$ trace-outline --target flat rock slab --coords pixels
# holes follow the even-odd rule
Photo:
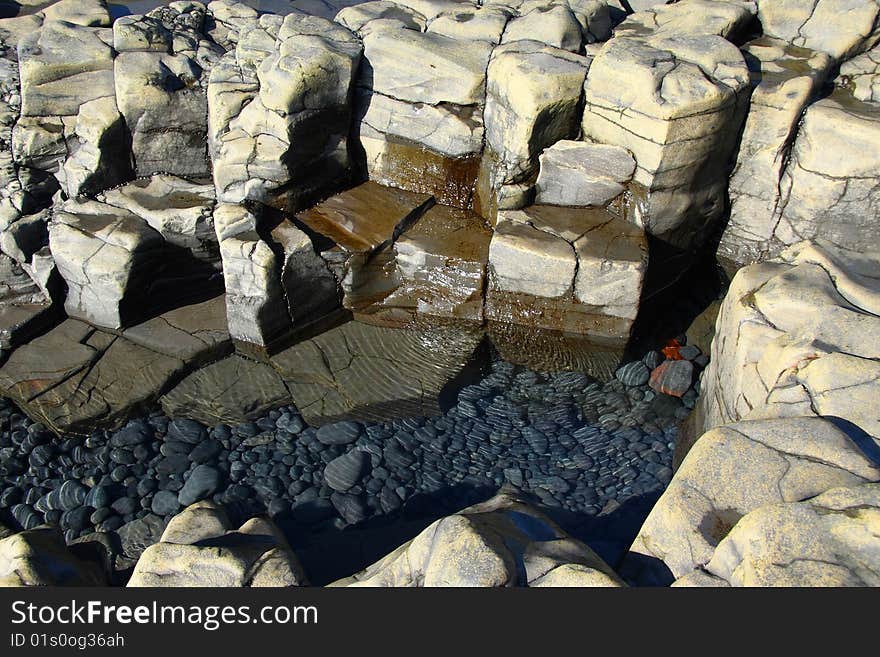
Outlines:
[[[193,367],[216,358],[231,350],[231,342],[225,327],[224,299],[222,295],[210,301],[174,310],[127,330],[120,336],[96,329],[78,320],[68,319],[48,332],[15,350],[0,370],[0,390],[13,399],[32,417],[59,433],[67,431],[88,431],[96,427],[119,427],[131,413],[152,403],[182,374]]]
[[[50,303],[43,304],[7,305],[0,306],[0,349],[10,349],[23,343],[49,326],[58,319],[59,313],[58,308],[53,308]]]
[[[225,295],[219,295],[205,302],[175,309],[140,324],[124,330],[122,334],[127,340],[147,348],[182,360],[190,364],[195,364],[213,359],[227,350],[231,349],[231,340],[227,326],[226,305]]]
[[[456,389],[456,382],[466,379],[469,367],[478,362],[477,350],[483,338],[480,329],[426,327],[420,330],[407,330],[379,327],[356,322],[349,322],[315,338],[294,346],[272,357],[271,361],[289,388],[299,411],[310,425],[322,425],[345,419],[369,421],[387,421],[389,417],[428,416],[437,415]]]
[[[373,251],[388,241],[394,239],[403,226],[426,208],[431,202],[430,196],[388,187],[372,182],[368,182],[336,195],[297,216],[310,228],[330,238],[346,250],[353,253],[365,253]]]
[[[220,424],[236,424],[262,416],[270,409],[290,403],[290,394],[278,374],[270,366],[238,356],[232,356],[204,367],[189,375],[174,388],[159,400],[168,417],[183,417],[193,419],[209,426]]]

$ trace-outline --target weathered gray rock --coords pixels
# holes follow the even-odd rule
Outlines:
[[[841,86],[848,89],[857,100],[868,102],[880,103],[880,49],[875,48],[843,63],[840,68],[840,74],[837,82]]]
[[[492,47],[488,42],[452,38],[436,32],[423,33],[409,29],[376,30],[364,36],[364,63],[358,81],[359,88],[356,130],[369,179],[414,192],[433,194],[440,203],[467,209],[471,207],[483,136],[481,112],[485,97],[486,66]]]
[[[38,527],[0,539],[0,585],[12,587],[33,586],[103,586],[107,584],[107,575],[98,563],[84,560],[75,555],[65,544],[63,536],[58,528]]]
[[[648,0],[637,0],[628,4],[636,11],[614,29],[615,36],[638,37],[650,32],[658,35],[687,36],[714,34],[733,40],[738,37],[748,26],[755,14],[755,3],[733,0],[682,0],[678,3],[670,4]]]
[[[484,114],[487,148],[480,179],[479,196],[480,212],[492,222],[497,208],[515,209],[523,206],[524,199],[519,203],[504,203],[505,188],[521,183],[532,184],[538,168],[538,157],[543,149],[562,139],[576,137],[583,83],[590,64],[589,59],[533,41],[521,41],[500,46],[493,51],[488,70],[486,109]]]
[[[880,511],[880,484],[833,488],[810,500],[763,506],[742,518],[716,549],[706,568],[708,572],[733,586],[877,586],[880,582],[877,574],[880,557],[877,540]]]
[[[576,53],[581,52],[583,40],[582,31],[579,22],[569,6],[565,3],[551,4],[543,4],[525,11],[520,7],[520,16],[514,19],[507,25],[501,42],[505,44],[517,41],[526,40],[537,41],[553,47]]]
[[[214,191],[212,185],[194,183],[176,176],[161,174],[143,178],[105,192],[98,197],[103,202],[130,212],[140,217],[152,228],[162,235],[166,243],[189,250],[195,259],[211,263],[219,263],[219,251],[213,223]]]
[[[490,44],[457,40],[435,33],[421,33],[411,30],[368,34],[364,40],[364,55],[365,65],[371,73],[370,83],[373,90],[396,99],[408,102],[435,104],[443,102],[466,106],[481,104],[484,98],[485,72],[491,49]]]
[[[334,20],[362,37],[373,29],[396,29],[400,28],[424,31],[426,24],[425,17],[416,11],[397,3],[384,0],[374,0],[342,8],[335,16]]]
[[[49,226],[50,247],[60,274],[68,286],[65,308],[69,316],[84,319],[96,325],[115,329],[130,325],[175,305],[194,301],[216,289],[215,268],[211,263],[200,263],[193,253],[168,241],[144,219],[125,209],[97,201],[67,201],[54,211]],[[198,234],[181,238],[198,241]]]
[[[347,176],[349,163],[346,143],[351,114],[351,94],[362,48],[356,37],[340,25],[312,16],[289,14],[278,27],[252,25],[253,36],[225,55],[212,70],[208,88],[208,123],[209,149],[219,201],[233,203],[249,200],[269,204],[284,209],[297,208],[306,199],[326,192]]]
[[[431,21],[427,28],[428,32],[440,34],[464,41],[483,41],[493,44],[499,44],[513,14],[511,10],[504,6],[485,5],[478,8],[465,5],[461,9],[457,8],[443,13]]]
[[[502,493],[488,501],[465,509],[459,513],[436,521],[415,538],[361,572],[332,584],[331,586],[402,586],[417,587],[456,586],[483,587],[524,586],[623,586],[622,581],[589,547],[570,537],[545,516],[511,494]]]
[[[73,198],[83,195],[92,195],[131,179],[134,173],[128,146],[129,138],[124,120],[117,107],[115,97],[108,96],[82,103],[77,114],[72,137],[66,141],[66,147],[70,151],[61,171],[57,175],[69,197]]]
[[[738,264],[744,264],[765,259],[781,249],[780,239],[773,234],[777,231],[778,215],[785,203],[781,182],[791,148],[796,137],[804,108],[813,101],[830,69],[833,60],[823,53],[795,47],[769,37],[762,37],[744,46],[751,73],[753,90],[735,168],[730,180],[731,217],[719,246],[719,255]]]
[[[18,46],[18,57],[21,76],[22,104],[22,116],[76,116],[81,105],[89,101],[114,95],[112,35],[109,29],[85,27],[61,21],[49,21],[42,27],[23,37]]]
[[[585,108],[582,127],[584,137],[596,142],[624,147],[634,155],[637,165],[630,188],[636,199],[630,219],[667,243],[681,249],[694,249],[707,239],[724,210],[728,170],[744,110],[749,74],[741,53],[734,45],[709,31],[677,36],[659,29],[644,35],[614,38],[605,45],[593,61],[585,87]],[[675,11],[686,12],[689,3],[678,3]]]
[[[132,587],[151,586],[298,586],[308,584],[297,559],[275,525],[263,518],[253,518],[237,529],[233,528],[223,512],[210,502],[199,502],[189,507],[171,520],[162,536],[161,542],[147,548],[138,561],[127,585]]]
[[[880,104],[857,101],[846,89],[838,88],[830,96],[815,103],[807,109],[787,167],[779,185],[784,199],[776,215],[777,224],[773,232],[774,241],[779,244],[774,251],[803,239],[821,238],[848,249],[857,250],[880,247],[870,219],[880,205],[880,186],[876,177],[878,158],[876,145],[880,142]]]
[[[304,331],[338,311],[341,305],[339,283],[327,264],[315,250],[315,246],[309,236],[288,220],[284,220],[271,231],[272,242],[280,247],[284,255],[281,271],[281,280],[289,313],[294,326],[299,331]]]
[[[118,54],[114,61],[114,79],[117,102],[128,126],[136,173],[141,176],[162,172],[185,176],[205,176],[209,174],[205,141],[207,130],[207,101],[205,90],[213,63],[223,54],[223,49],[206,40],[202,31],[205,9],[201,2],[155,9],[144,16],[133,16],[114,24],[113,45]]]
[[[535,203],[568,206],[605,206],[624,191],[635,170],[635,163],[631,155],[623,148],[561,139],[539,156],[540,170],[537,180]]]
[[[739,270],[721,307],[712,348],[712,360],[703,377],[701,402],[705,413],[705,429],[743,419],[810,415],[835,416],[852,422],[880,441],[880,424],[871,410],[871,400],[876,398],[880,365],[877,336],[880,307],[878,300],[877,253],[847,251],[822,242],[816,244],[803,242],[783,252],[777,259]]]
[[[488,319],[594,337],[598,342],[620,347],[626,342],[638,308],[647,261],[647,248],[644,234],[637,228],[600,208],[567,208],[552,206],[532,206],[521,211],[500,211],[489,251],[489,276],[486,311]]]
[[[707,564],[713,557],[713,551],[743,516],[768,505],[800,501],[838,486],[850,486],[880,480],[880,468],[844,431],[828,419],[799,417],[740,422],[716,428],[702,435],[677,470],[669,486],[646,519],[628,555],[626,569],[645,581],[663,581],[657,573],[657,559],[677,578]]]
[[[257,232],[258,219],[242,205],[220,204],[214,210],[214,224],[219,242],[226,292],[227,317],[230,335],[238,342],[261,348],[267,348],[289,333],[292,327],[291,319],[284,299],[281,277],[281,263],[269,244]]]
[[[880,6],[875,0],[864,2],[860,0],[818,0],[810,5],[793,0],[757,0],[758,16],[765,34],[785,40],[797,46],[825,52],[838,61],[843,61],[876,44],[879,35],[877,29]]]

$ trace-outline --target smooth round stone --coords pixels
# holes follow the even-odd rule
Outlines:
[[[31,467],[41,467],[46,465],[51,460],[54,451],[52,445],[48,444],[42,444],[33,448],[28,458],[28,462]]]
[[[109,443],[111,447],[134,447],[152,439],[152,432],[150,428],[146,423],[139,421],[132,421],[118,431],[110,438]]]
[[[305,424],[301,418],[297,416],[282,414],[275,423],[277,427],[282,430],[292,434],[298,434],[305,428]]]
[[[102,507],[97,509],[91,514],[89,519],[91,524],[96,526],[100,524],[105,520],[112,514],[111,510],[107,507]]]
[[[136,460],[133,454],[129,449],[121,448],[113,448],[110,452],[110,457],[113,462],[124,465],[129,465],[135,462]]]
[[[222,445],[218,440],[212,439],[208,439],[195,446],[189,454],[189,460],[195,463],[200,464],[207,463],[215,459],[219,455],[222,450]]]
[[[13,516],[18,523],[26,530],[31,529],[43,523],[43,516],[35,511],[29,504],[16,504],[11,510]]]
[[[114,482],[121,482],[130,476],[130,473],[128,467],[123,465],[119,465],[112,470],[110,474],[111,478]]]
[[[123,518],[119,516],[110,516],[102,522],[98,528],[100,531],[110,532],[118,530],[125,522]]]
[[[151,478],[144,478],[137,482],[136,487],[136,492],[139,497],[146,497],[147,495],[156,491],[158,487],[157,482]]]
[[[60,523],[62,528],[72,530],[77,532],[81,531],[90,525],[90,517],[93,511],[91,507],[82,506],[66,512],[61,516]]]
[[[358,496],[335,492],[331,496],[330,500],[333,506],[346,523],[351,524],[356,524],[366,518],[367,514],[367,510],[363,500]]]
[[[178,499],[181,505],[188,506],[195,502],[206,498],[214,494],[220,486],[222,479],[221,473],[209,465],[198,465],[192,471],[179,492]]]
[[[379,495],[379,499],[381,510],[385,513],[391,513],[397,510],[402,506],[403,502],[398,494],[394,490],[387,487],[383,487]]]
[[[190,462],[186,454],[173,454],[160,460],[156,467],[156,471],[159,475],[182,474],[189,468]]]
[[[84,501],[85,504],[96,509],[109,506],[112,500],[112,496],[111,489],[107,486],[98,485],[90,489]]]
[[[120,516],[125,516],[135,512],[138,508],[138,502],[135,498],[129,497],[123,497],[114,501],[111,505],[111,509]]]
[[[2,493],[0,493],[0,507],[9,508],[16,504],[21,500],[23,495],[21,489],[15,486],[11,486],[4,489]]]
[[[79,482],[74,480],[66,480],[57,491],[57,498],[53,500],[53,508],[57,508],[63,511],[71,510],[83,505],[89,492],[87,488]]]
[[[161,445],[159,451],[163,456],[188,455],[190,451],[194,449],[194,445],[179,440],[171,439],[166,439]]]
[[[360,434],[363,426],[357,422],[344,421],[328,425],[324,425],[317,430],[316,437],[322,444],[329,445],[346,445],[355,442]]]
[[[334,459],[328,463],[324,470],[324,480],[329,487],[338,492],[345,492],[357,483],[369,470],[370,462],[369,455],[362,451],[356,449]]]
[[[189,419],[180,418],[172,420],[168,425],[167,434],[169,439],[176,440],[194,445],[198,444],[207,437],[208,433],[206,428],[198,422]]]
[[[177,495],[170,491],[159,491],[152,497],[151,508],[152,512],[159,516],[165,516],[174,514],[179,510],[180,506]]]
[[[417,460],[409,453],[396,441],[392,441],[383,451],[383,457],[386,464],[393,470],[410,468]]]

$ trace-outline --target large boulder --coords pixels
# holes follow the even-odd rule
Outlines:
[[[107,574],[98,562],[85,559],[73,553],[65,544],[62,533],[57,528],[37,527],[0,539],[0,586],[9,587],[34,586],[103,586],[108,584]]]
[[[585,86],[585,106],[582,127],[584,137],[593,141],[623,147],[633,153],[637,166],[630,188],[636,200],[630,219],[671,247],[686,250],[697,248],[711,236],[724,210],[729,165],[744,115],[749,79],[748,70],[740,50],[713,30],[720,30],[712,21],[694,21],[679,30],[672,21],[651,30],[638,26],[607,42],[594,59]],[[669,7],[678,16],[687,16],[695,2],[682,2]],[[617,30],[624,28],[633,16]]]
[[[160,542],[147,548],[138,560],[128,584],[131,587],[157,586],[188,587],[232,586],[237,587],[270,587],[299,586],[307,583],[298,561],[278,528],[268,520],[254,517],[236,530],[222,509],[209,502],[197,502],[172,519],[165,528]]]
[[[880,528],[880,484],[834,488],[806,501],[775,504],[762,507],[743,517],[716,549],[706,568],[707,573],[732,586],[798,586],[839,586],[875,587],[879,585],[880,550],[877,539]]]
[[[567,140],[560,140],[544,151],[539,157],[540,169],[536,184],[536,203],[565,206],[605,206],[623,193],[635,170],[635,162],[629,152],[620,147]]]
[[[765,34],[788,42],[795,46],[822,51],[830,55],[839,63],[876,44],[879,36],[878,23],[880,16],[880,4],[875,0],[817,0],[811,3],[805,3],[798,0],[756,0],[758,18]]]
[[[793,46],[783,41],[762,36],[743,47],[749,64],[753,87],[749,112],[743,131],[735,168],[730,179],[731,216],[719,246],[719,256],[737,264],[746,264],[771,257],[784,245],[778,235],[778,213],[785,205],[785,191],[781,185],[791,149],[795,142],[804,110],[820,91],[832,65],[832,59],[824,53]]]
[[[831,95],[811,105],[806,111],[785,172],[779,182],[783,200],[774,218],[776,223],[772,239],[777,242],[774,252],[803,239],[821,238],[848,249],[878,248],[880,242],[877,238],[873,219],[880,204],[880,186],[876,182],[880,156],[880,104],[856,100],[848,89],[837,88]]]
[[[364,61],[358,81],[359,86],[356,131],[363,154],[366,172],[371,180],[415,192],[433,194],[441,203],[466,209],[472,206],[483,136],[482,111],[485,98],[486,66],[493,46],[485,41],[458,39],[436,32],[423,32],[402,28],[372,31],[364,36]]]
[[[545,516],[512,494],[502,493],[487,501],[435,522],[410,541],[360,573],[336,582],[330,586],[457,587],[555,586],[574,587],[621,587],[624,582],[586,545],[572,538]]]
[[[201,240],[208,240],[203,207],[204,198],[187,199],[183,189],[179,189],[178,203],[191,206],[200,218],[188,224],[184,218],[186,211],[171,199],[172,212],[156,208],[159,199],[147,193],[149,186],[142,195],[128,196],[121,192],[110,196],[106,201],[67,201],[54,210],[49,226],[49,244],[60,274],[68,286],[65,308],[69,316],[83,319],[99,326],[115,329],[131,325],[176,305],[194,302],[219,291],[215,265],[216,247],[207,247]],[[136,211],[151,218],[156,228]],[[120,196],[120,206],[111,204]]]
[[[285,303],[281,279],[281,267],[280,258],[258,232],[258,217],[239,204],[217,204],[214,213],[214,225],[219,245],[226,292],[227,320],[232,338],[245,347],[252,345],[259,349],[266,349],[289,333],[292,328],[291,319]]]
[[[18,44],[18,58],[21,77],[22,116],[76,116],[82,104],[100,98],[114,95],[112,31],[108,29],[84,27],[62,21],[49,21],[42,27],[25,36]]]
[[[157,8],[143,16],[124,17],[114,23],[113,45],[118,54],[114,61],[114,79],[117,102],[129,129],[136,173],[141,176],[164,172],[185,176],[206,176],[209,172],[205,142],[207,130],[207,102],[205,91],[211,66],[224,53],[223,49],[206,39],[202,31],[205,9],[201,2]]]
[[[489,63],[485,116],[487,149],[483,159],[479,189],[479,212],[493,223],[498,209],[518,209],[528,204],[528,188],[533,185],[538,171],[538,157],[544,149],[563,139],[577,137],[583,85],[590,65],[588,58],[534,41],[518,41],[495,48]]]
[[[625,562],[624,574],[644,583],[668,583],[706,565],[713,557],[715,549],[742,517],[766,505],[797,502],[838,486],[852,486],[880,480],[880,466],[841,426],[822,418],[780,418],[746,421],[715,428],[702,435],[688,453],[669,485],[644,522]]]
[[[703,376],[701,405],[705,414],[705,429],[745,419],[816,415],[846,418],[880,443],[880,425],[872,406],[879,393],[880,355],[877,336],[880,329],[880,300],[877,273],[880,256],[875,252],[851,252],[824,242],[802,242],[786,250],[776,259],[741,269],[735,276],[721,308],[712,349],[712,361]]]
[[[494,321],[507,322],[591,337],[599,344],[620,349],[625,345],[638,310],[647,261],[647,245],[643,231],[601,208],[577,208],[534,205],[521,210],[500,211],[489,249],[489,267],[486,309],[487,318]]]
[[[211,72],[208,88],[208,136],[213,175],[219,201],[233,203],[256,201],[284,209],[296,209],[315,195],[321,195],[347,177],[349,166],[347,140],[351,114],[351,93],[363,46],[354,35],[340,25],[312,16],[291,13],[280,22],[253,18],[234,49],[225,54]]]

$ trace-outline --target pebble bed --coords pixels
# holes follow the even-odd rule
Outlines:
[[[699,380],[680,398],[656,392],[647,383],[648,376],[665,358],[655,351],[619,370],[616,377],[604,385],[581,373],[540,374],[494,357],[483,379],[460,390],[457,404],[440,417],[396,420],[383,423],[339,422],[319,428],[309,427],[292,406],[274,410],[256,421],[234,426],[207,427],[190,420],[170,420],[159,412],[129,421],[121,430],[58,438],[23,414],[9,400],[0,400],[0,521],[27,529],[46,523],[62,527],[68,541],[95,531],[113,532],[126,523],[152,513],[168,519],[188,504],[204,499],[285,518],[311,530],[340,529],[377,516],[389,516],[450,491],[482,491],[450,501],[453,508],[483,499],[507,482],[536,497],[545,506],[592,517],[631,498],[660,494],[671,477],[672,450],[678,426],[696,403]],[[707,360],[693,349],[697,371]],[[449,509],[422,509],[426,513],[448,514]]]

